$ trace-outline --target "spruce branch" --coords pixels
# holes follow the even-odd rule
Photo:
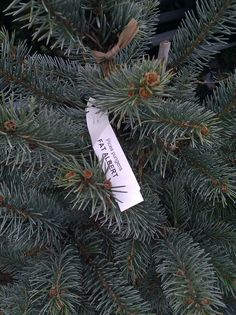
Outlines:
[[[79,75],[83,81],[83,86],[87,91],[92,89],[96,102],[96,106],[102,110],[108,110],[108,112],[112,114],[114,120],[118,119],[117,126],[119,129],[122,123],[126,118],[132,127],[137,124],[141,125],[142,123],[143,113],[147,112],[151,114],[155,113],[157,108],[163,103],[163,99],[170,97],[171,99],[171,80],[174,74],[170,71],[164,71],[164,66],[156,60],[148,60],[143,59],[130,66],[125,65],[104,80],[101,71],[96,67],[92,67],[88,66],[80,70]]]
[[[235,75],[231,75],[224,81],[220,82],[217,88],[213,91],[213,95],[209,97],[208,96],[204,102],[204,106],[216,112],[218,116],[221,120],[227,119],[228,115],[233,114],[236,108],[235,100],[236,84],[236,75],[234,74]]]
[[[219,201],[223,205],[227,205],[227,200],[226,196],[233,199],[235,198],[235,169],[226,164],[224,160],[219,156],[213,152],[208,151],[204,150],[202,152],[197,148],[195,149],[187,148],[181,150],[181,157],[186,163],[179,168],[181,177],[184,178],[193,191],[200,195],[203,200],[213,201],[213,205],[214,204]],[[204,154],[205,160],[202,159],[202,154]]]
[[[236,243],[235,239],[236,231],[234,225],[224,221],[218,219],[218,220],[211,218],[210,223],[208,216],[204,213],[198,213],[198,218],[196,214],[196,216],[189,220],[190,225],[192,230],[191,234],[196,241],[211,244],[214,248],[214,246],[218,246],[225,250],[229,254],[234,256],[235,251],[236,247]]]
[[[122,56],[122,58],[129,53],[126,59],[141,55],[150,42],[150,37],[154,32],[155,17],[157,16],[157,9],[158,1],[147,1],[147,3],[133,1],[127,2],[128,1],[119,2],[113,1],[105,3],[98,2],[90,3],[86,1],[79,1],[69,0],[62,2],[55,0],[40,0],[32,2],[23,3],[19,0],[15,0],[10,4],[6,10],[10,14],[18,17],[14,20],[24,23],[24,27],[33,28],[33,39],[46,40],[47,44],[51,43],[51,48],[58,47],[63,50],[65,50],[65,54],[82,55],[85,62],[90,61],[91,53],[91,49],[99,49],[103,51],[107,50],[111,44],[111,39],[114,44],[121,28],[126,26],[131,17],[138,19],[141,31],[139,40],[128,50]]]
[[[81,152],[89,145],[82,135],[85,130],[85,126],[81,125],[80,126],[69,118],[65,117],[61,114],[52,109],[48,110],[45,108],[41,109],[40,113],[36,113],[35,101],[31,99],[26,99],[19,101],[16,107],[12,97],[9,99],[4,97],[0,106],[1,117],[0,118],[0,133],[2,161],[5,161],[5,164],[15,167],[25,167],[32,172],[40,168],[52,166],[54,168],[61,161],[72,155],[79,158]],[[81,133],[81,137],[77,136]],[[69,137],[70,142],[67,141]]]
[[[152,306],[152,307],[155,312],[155,314],[158,314],[173,315],[173,312],[168,303],[166,297],[163,292],[161,286],[161,280],[158,273],[155,270],[154,264],[153,261],[153,257],[152,260],[151,265],[146,274],[144,278],[139,283],[139,288],[144,299],[150,302]]]
[[[90,154],[90,159],[86,160],[82,155],[81,157],[82,163],[78,163],[78,162],[75,158],[67,159],[61,166],[61,170],[56,179],[56,184],[60,187],[64,187],[64,189],[68,191],[65,198],[69,197],[72,204],[73,209],[79,209],[83,210],[89,206],[91,210],[91,215],[94,215],[96,209],[102,206],[103,212],[107,211],[108,207],[116,207],[114,198],[112,195],[112,190],[118,190],[123,187],[112,187],[110,184],[108,187],[108,181],[105,176],[104,172],[100,163],[94,158]],[[122,192],[122,188],[120,191]]]
[[[162,138],[157,135],[155,137],[155,141],[147,135],[141,137],[143,138],[138,137],[138,132],[132,134],[132,139],[129,147],[133,157],[135,157],[135,167],[137,167],[139,171],[140,181],[142,181],[143,175],[145,170],[150,166],[155,171],[158,169],[162,176],[165,177],[166,168],[169,163],[171,159],[177,159],[174,152],[178,151],[178,146],[173,143],[169,142]],[[137,139],[137,142],[132,140]]]
[[[2,241],[0,248],[0,268],[1,272],[13,274],[13,275],[19,272],[23,268],[25,261],[22,254],[24,249],[19,246],[19,245],[14,246],[13,244],[10,245],[9,243],[5,242]]]
[[[90,281],[86,283],[85,289],[90,296],[89,301],[93,303],[97,303],[96,309],[102,314],[110,313],[117,310],[121,314],[153,314],[148,303],[143,301],[137,290],[130,286],[119,273],[118,269],[115,268],[112,263],[107,262],[105,259],[91,258],[89,253],[83,243],[78,240],[76,240],[77,245],[80,252],[88,264],[86,271],[86,275],[90,277]],[[93,286],[95,282],[97,286]]]
[[[2,272],[2,282],[0,277],[1,286],[5,286],[9,284],[13,285],[17,285],[19,282],[19,278],[21,274],[25,272],[25,268],[34,260],[35,265],[42,257],[42,255],[46,253],[50,255],[52,250],[48,247],[39,245],[35,246],[32,244],[32,240],[26,244],[18,241],[13,243],[10,239],[8,242],[5,238],[1,243],[0,250],[0,275]]]
[[[17,189],[10,188],[3,184],[1,184],[1,202],[0,206],[1,212],[1,224],[0,229],[2,235],[12,241],[26,243],[32,240],[36,245],[51,244],[57,241],[61,236],[62,231],[60,221],[56,223],[55,219],[51,219],[49,213],[53,213],[59,207],[48,199],[33,190],[29,190],[27,193],[22,186]]]
[[[186,16],[172,42],[172,51],[170,67],[175,68],[179,67],[187,62],[192,65],[196,64],[202,66],[212,56],[218,52],[220,48],[225,45],[229,36],[235,29],[234,19],[236,8],[236,4],[234,0],[212,0],[210,5],[207,0],[197,1],[196,13],[189,11]]]
[[[121,239],[116,241],[118,242],[115,244],[114,256],[114,260],[115,264],[121,271],[122,276],[130,282],[134,286],[143,278],[149,268],[151,255],[151,245],[147,244],[133,238],[131,240],[130,238],[126,240]]]
[[[33,315],[39,313],[38,309],[32,306],[31,302],[29,299],[28,289],[26,286],[26,284],[24,280],[21,284],[18,284],[13,286],[1,287],[0,294],[0,310],[4,310],[4,315],[11,315],[13,306],[14,306],[14,315]]]
[[[151,192],[149,187],[144,185],[145,189],[143,190],[143,194],[145,202],[142,203],[133,207],[127,211],[121,213],[118,207],[108,208],[108,210],[105,214],[102,208],[96,209],[96,213],[94,217],[97,220],[99,220],[99,224],[103,226],[113,233],[117,234],[123,238],[129,238],[131,237],[138,240],[142,242],[148,242],[155,237],[159,228],[166,220],[166,216],[161,206],[160,201],[158,197],[155,193]]]
[[[55,42],[51,46],[51,48],[58,47],[62,49],[65,47],[68,54],[72,49],[78,52],[81,49],[84,53],[86,50],[81,40],[82,34],[78,30],[78,23],[81,23],[80,19],[76,21],[69,15],[65,12],[69,5],[74,11],[70,11],[80,13],[81,19],[84,14],[83,10],[81,7],[81,1],[77,2],[71,1],[64,4],[56,0],[55,1],[39,0],[38,1],[22,3],[21,1],[15,0],[8,7],[5,11],[7,11],[14,16],[16,16],[20,13],[24,12],[25,14],[16,18],[15,20],[25,23],[24,27],[30,28],[34,25],[34,38],[38,38],[40,40],[46,39],[48,44],[52,36],[56,38]],[[64,35],[66,35],[66,39],[65,41]]]
[[[161,200],[165,206],[166,211],[168,215],[168,218],[171,223],[172,226],[176,228],[180,226],[185,226],[188,222],[190,220],[188,214],[188,208],[189,206],[187,198],[187,194],[184,188],[182,181],[177,178],[174,178],[166,182],[164,188],[162,192],[162,196]]]
[[[191,216],[188,220],[188,228],[192,237],[200,244],[201,248],[204,248],[205,252],[209,254],[217,276],[220,289],[226,295],[235,295],[235,273],[234,271],[236,267],[235,262],[235,237],[236,231],[232,222],[227,222],[227,218],[222,217],[222,213],[217,213],[217,209],[213,207],[209,207],[208,203],[202,204],[198,201],[195,201],[195,205],[190,203],[191,212]]]
[[[59,314],[60,312],[64,314],[77,314],[77,308],[80,304],[80,297],[82,289],[81,283],[82,281],[82,268],[80,260],[73,247],[66,246],[65,248],[56,250],[53,255],[43,257],[43,258],[36,268],[32,265],[27,271],[29,276],[29,294],[31,303],[39,308],[43,302],[44,306],[41,310],[39,314]]]
[[[198,92],[199,75],[207,61],[223,47],[235,28],[236,0],[198,0],[196,12],[188,12],[174,39],[169,53],[170,43],[162,43],[157,60],[145,57],[151,37],[157,29],[158,0],[77,0],[37,0],[31,1],[13,0],[7,11],[24,27],[28,27],[33,39],[41,41],[44,45],[58,48],[62,59],[33,53],[24,42],[18,42],[3,29],[0,33],[0,79],[3,95],[0,108],[0,314],[9,315],[77,315],[141,314],[184,315],[206,315],[234,314],[236,258],[235,172],[236,158],[235,123],[235,75],[231,75],[225,80],[217,82],[212,94],[203,101]],[[91,143],[85,122],[86,99],[93,96],[100,111],[108,111],[112,125],[140,185],[144,202],[124,212],[120,211],[113,196],[113,191],[126,192],[125,182],[113,188],[102,163],[91,154]],[[135,38],[114,56],[112,72],[106,78],[91,52],[95,50],[105,54],[116,46],[125,27],[131,21],[135,21]]]
[[[139,126],[135,126],[134,131],[140,134],[139,138],[141,139],[145,136],[151,136],[154,143],[159,141],[160,137],[166,142],[174,145],[182,141],[189,140],[194,147],[198,141],[202,144],[211,145],[216,137],[218,136],[219,128],[219,121],[212,112],[204,110],[206,109],[196,104],[191,104],[188,102],[182,102],[167,100],[159,103],[159,106],[153,114],[143,114],[143,119],[141,127]]]
[[[8,32],[2,31],[3,40],[1,41],[0,52],[0,75],[2,82],[4,88],[24,96],[30,97],[33,95],[39,102],[43,101],[48,104],[52,104],[66,107],[78,107],[81,103],[81,96],[80,91],[74,85],[72,80],[65,79],[65,74],[58,66],[55,72],[55,66],[57,60],[50,64],[47,57],[43,57],[36,54],[31,55],[30,51],[27,47],[25,41],[15,46],[15,37],[14,33],[10,39]],[[64,63],[65,67],[68,73],[69,66],[68,63]],[[71,63],[70,72],[72,72],[74,67]]]
[[[215,269],[218,280],[218,284],[220,288],[224,295],[228,296],[229,295],[235,296],[236,290],[236,281],[235,274],[236,268],[235,261],[226,250],[217,245],[214,245],[210,242],[205,241],[201,245],[205,250],[207,252],[211,255],[211,261]]]
[[[165,239],[158,241],[155,254],[156,260],[156,271],[160,274],[162,282],[162,287],[170,305],[174,312],[186,315],[194,314],[198,315],[209,314],[219,314],[218,307],[225,307],[221,300],[220,291],[217,287],[217,281],[212,264],[204,251],[200,248],[198,244],[193,242],[192,238],[186,234],[176,233],[170,233]]]

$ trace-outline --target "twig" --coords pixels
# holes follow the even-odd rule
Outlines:
[[[160,45],[158,55],[158,60],[166,64],[168,61],[169,53],[171,45],[170,41],[164,41],[160,43]]]

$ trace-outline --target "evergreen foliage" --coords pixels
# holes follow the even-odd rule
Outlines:
[[[235,208],[236,186],[236,143],[235,138],[236,116],[236,75],[232,74],[217,84],[212,94],[202,101],[198,95],[199,75],[204,67],[227,42],[230,35],[235,32],[236,0],[198,0],[196,11],[187,13],[172,43],[172,48],[167,62],[147,55],[151,37],[158,23],[158,0],[36,0],[13,0],[6,11],[24,28],[30,29],[34,40],[42,41],[55,56],[33,52],[26,42],[18,41],[3,28],[0,33],[0,149],[0,315],[93,315],[97,314],[112,315],[208,315],[235,314],[236,278],[236,215]],[[145,201],[121,213],[112,192],[117,190],[124,191],[126,183],[121,183],[119,187],[111,187],[102,168],[103,161],[99,162],[94,154],[86,124],[86,108],[89,97],[94,97],[97,108],[107,112],[112,125],[140,185]],[[119,36],[131,19],[138,21],[139,31],[128,46],[117,52],[113,59],[97,62],[93,51],[107,52],[116,44]]]

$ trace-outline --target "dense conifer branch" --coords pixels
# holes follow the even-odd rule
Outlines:
[[[0,129],[0,133],[9,137],[21,139],[26,141],[30,148],[34,148],[34,151],[36,148],[40,148],[43,149],[48,152],[52,152],[52,154],[55,158],[55,156],[59,156],[62,158],[71,156],[71,153],[65,151],[61,149],[60,148],[60,144],[58,147],[56,142],[55,144],[52,143],[48,143],[45,141],[40,139],[36,139],[31,135],[23,134],[20,132],[15,132],[14,135],[10,131],[8,132],[4,129]]]
[[[213,95],[209,97],[207,97],[204,101],[204,105],[213,111],[217,113],[221,120],[223,120],[226,118],[227,114],[234,110],[235,106],[235,102],[236,82],[236,78],[235,74],[231,74],[227,79],[219,83],[218,87],[213,91]]]
[[[25,250],[23,255],[26,259],[31,257],[31,258],[40,255],[38,254],[42,254],[46,252],[50,252],[50,249],[48,247],[44,246],[34,246],[30,248],[29,247],[26,251]]]
[[[0,121],[0,137],[2,144],[1,148],[2,160],[5,164],[12,165],[15,167],[22,167],[22,170],[27,164],[31,171],[42,169],[53,167],[62,161],[67,159],[72,156],[80,158],[82,152],[88,145],[86,139],[82,135],[84,132],[84,127],[79,125],[72,120],[53,110],[48,110],[42,107],[40,113],[35,113],[36,106],[32,100],[25,99],[14,105],[13,100],[6,97],[2,101],[3,104],[0,107],[1,116]],[[63,123],[64,129],[60,129]],[[70,139],[69,143],[67,135]],[[20,107],[23,103],[23,108]],[[82,136],[78,137],[79,133]]]
[[[108,293],[112,299],[114,299],[115,302],[122,311],[127,311],[128,313],[126,314],[131,314],[127,308],[127,306],[122,302],[120,298],[113,290],[111,286],[103,276],[101,272],[97,267],[89,253],[89,252],[86,248],[80,241],[76,240],[76,243],[80,252],[81,252],[83,257],[85,258],[86,262],[88,262],[94,271],[100,282],[105,289]]]
[[[41,312],[43,314],[54,313],[58,313],[62,312],[72,314],[77,314],[77,308],[81,302],[80,298],[81,292],[81,263],[79,257],[75,255],[75,248],[68,246],[60,250],[58,249],[49,256],[47,255],[42,256],[41,261],[38,261],[38,267],[36,271],[31,263],[27,269],[29,293],[32,305],[38,308],[43,300],[45,305]],[[42,273],[42,277],[38,276]]]
[[[145,244],[139,240],[131,239],[124,240],[120,241],[118,238],[118,242],[115,245],[115,250],[114,255],[115,265],[121,270],[122,274],[127,280],[131,279],[131,283],[135,286],[144,276],[149,266],[151,258],[151,248],[150,244]]]
[[[200,152],[196,149],[181,150],[181,156],[186,162],[185,168],[183,168],[180,172],[191,186],[191,188],[197,192],[206,200],[212,200],[213,203],[220,201],[224,204],[226,203],[226,195],[233,199],[236,197],[236,193],[234,184],[235,178],[235,169],[227,165],[222,158],[214,153],[205,151]],[[208,157],[204,162],[201,158],[202,154]]]
[[[72,107],[77,107],[77,104],[72,102],[71,100],[61,98],[57,98],[53,93],[48,94],[45,90],[39,88],[33,84],[32,84],[31,80],[30,82],[26,76],[15,76],[13,75],[9,72],[7,72],[2,69],[0,69],[0,76],[4,79],[4,83],[8,85],[10,85],[14,83],[18,90],[20,87],[27,92],[27,94],[30,93],[39,98],[39,100],[42,99],[45,101],[55,104],[60,105],[60,106],[64,104],[65,106]]]
[[[188,13],[174,40],[167,67],[159,60],[146,57],[150,36],[156,31],[158,0],[98,0],[37,0],[31,1],[13,0],[8,10],[23,27],[32,28],[33,39],[60,49],[62,59],[32,53],[24,43],[15,41],[3,30],[0,34],[0,81],[4,94],[0,107],[0,242],[0,271],[11,286],[0,285],[0,311],[5,315],[114,315],[155,315],[203,315],[234,314],[232,301],[226,300],[236,295],[236,240],[235,221],[236,178],[235,105],[235,76],[231,75],[223,82],[217,82],[214,92],[202,102],[197,86],[202,67],[226,42],[226,38],[235,30],[236,0],[197,0],[197,13]],[[90,96],[94,98],[94,104],[101,111],[108,111],[111,124],[138,181],[144,201],[121,213],[112,191],[126,192],[127,178],[115,188],[104,171],[106,160],[99,162],[94,154],[86,124],[86,103]],[[138,27],[138,32],[131,42],[112,59],[113,71],[105,76],[91,54],[93,49],[106,52],[113,48],[124,29],[132,19]]]
[[[160,241],[160,247],[157,246],[156,256],[157,270],[161,275],[162,279],[162,286],[168,297],[169,302],[176,313],[187,314],[218,314],[217,309],[217,305],[224,305],[221,301],[219,289],[216,286],[216,279],[212,265],[206,262],[209,260],[203,250],[199,250],[198,244],[195,244],[187,235],[175,233],[177,234],[173,235],[166,238],[166,240]],[[187,246],[192,253],[190,257],[184,253]],[[192,259],[199,262],[194,267],[191,261]],[[184,247],[180,245],[184,243]],[[184,286],[185,290],[182,290]]]
[[[143,137],[138,140],[138,144],[134,147],[130,143],[132,151],[134,151],[134,155],[132,155],[136,157],[136,165],[137,165],[140,177],[140,180],[142,180],[142,176],[146,168],[150,165],[155,172],[157,168],[164,177],[167,164],[172,159],[177,159],[176,153],[178,152],[178,143],[173,143],[169,142],[156,135],[154,140],[147,136]]]
[[[50,203],[49,199],[32,189],[28,191],[28,195],[26,195],[25,187],[14,188],[12,187],[8,188],[6,184],[1,184],[1,202],[0,206],[1,210],[1,224],[0,228],[2,236],[8,235],[8,239],[12,241],[25,243],[34,242],[34,245],[38,245],[51,244],[61,237],[61,223],[50,219],[50,213],[51,213],[60,207],[53,202]]]
[[[101,49],[103,49],[103,48],[97,38],[87,32],[80,32],[78,28],[76,28],[72,21],[69,20],[68,17],[65,16],[64,17],[62,12],[57,12],[56,8],[46,0],[39,0],[47,9],[51,15],[55,17],[56,21],[58,21],[58,23],[63,25],[65,29],[67,29],[69,34],[74,34],[74,41],[76,41],[75,38],[83,38],[84,36],[88,38],[94,43]],[[80,44],[84,51],[86,51],[85,47],[84,47],[81,42]]]
[[[84,35],[79,32],[79,30],[72,24],[74,23],[67,18],[69,17],[63,16],[63,12],[59,12],[53,5],[53,4],[46,0],[36,0],[44,6],[45,10],[61,24],[70,32],[68,33],[73,33],[77,35],[75,36],[81,37]]]
[[[24,95],[29,96],[34,95],[39,101],[43,101],[48,104],[61,105],[59,106],[78,108],[81,104],[81,95],[77,88],[74,87],[72,80],[67,80],[65,77],[65,73],[63,70],[55,69],[55,64],[59,62],[56,58],[51,64],[48,57],[44,58],[36,54],[30,56],[30,51],[24,42],[16,47],[15,46],[14,34],[10,40],[9,35],[4,29],[1,33],[3,37],[1,44],[0,53],[1,57],[0,64],[0,77],[3,84],[2,88],[13,90]],[[67,71],[73,72],[73,65],[64,62],[60,65]]]
[[[149,190],[148,185],[143,192],[144,197],[146,201],[145,203],[136,206],[132,208],[129,212],[125,211],[126,212],[121,213],[117,206],[112,209],[110,207],[106,213],[100,208],[98,208],[94,215],[94,218],[99,219],[101,225],[102,225],[109,230],[114,233],[118,233],[120,237],[127,238],[131,237],[139,240],[142,242],[148,242],[155,237],[159,226],[166,221],[166,217],[161,206],[160,201],[157,195]]]
[[[155,312],[155,314],[160,314],[173,315],[173,311],[168,303],[166,297],[163,293],[161,286],[161,282],[160,275],[156,272],[152,261],[152,263],[144,279],[140,280],[139,287],[141,291],[143,297],[148,300],[151,304],[153,309]]]
[[[152,314],[150,307],[146,302],[144,302],[137,291],[126,283],[119,274],[119,271],[110,264],[103,259],[94,259],[90,256],[89,252],[84,245],[79,240],[75,240],[79,250],[84,257],[86,261],[89,265],[88,271],[89,273],[93,272],[97,279],[99,284],[105,291],[105,292],[100,292],[100,288],[95,289],[91,287],[91,284],[86,284],[87,290],[92,291],[92,295],[91,299],[100,296],[100,300],[104,305],[104,300],[106,301],[107,297],[103,294],[105,293],[113,300],[106,303],[106,308],[110,310],[118,309],[120,314],[138,314]],[[106,311],[101,309],[99,305],[96,308],[102,312],[100,313],[105,315]],[[107,275],[104,271],[110,269],[110,275]],[[133,301],[130,299],[132,296]]]
[[[31,220],[38,219],[41,221],[41,220],[46,222],[45,218],[43,218],[40,214],[36,213],[32,213],[28,211],[26,210],[28,209],[21,209],[10,204],[7,204],[3,202],[1,205],[1,207],[6,209],[8,211],[15,215],[16,214],[23,218],[24,219],[28,220],[33,219]]]
[[[25,285],[25,281],[22,281],[22,283],[17,285],[12,286],[2,287],[0,293],[1,299],[0,306],[6,315],[10,315],[12,311],[13,306],[14,304],[14,309],[15,315],[24,315],[28,314],[32,315],[37,313],[37,309],[34,307],[32,307],[32,303],[29,299],[28,288],[26,290]]]
[[[222,119],[223,118],[225,118],[223,117],[236,109],[236,98],[235,98],[227,105],[228,106],[224,108],[218,113],[218,117]],[[235,92],[236,94],[236,89]]]
[[[176,35],[173,41],[173,54],[170,67],[177,68],[188,61],[195,63],[201,64],[204,59],[217,52],[221,46],[225,44],[225,38],[221,36],[226,34],[227,38],[234,29],[234,24],[230,14],[231,12],[236,10],[236,4],[234,0],[213,0],[210,6],[207,0],[197,1],[197,16],[192,12],[188,12],[186,16],[186,20],[183,22]],[[207,54],[203,51],[207,49]],[[206,45],[209,43],[208,47]],[[209,46],[212,45],[212,48]]]
[[[57,46],[62,48],[67,45],[68,52],[72,49],[78,50],[79,49],[86,50],[80,39],[82,35],[73,24],[72,20],[69,19],[68,14],[65,16],[62,15],[66,13],[61,10],[66,9],[66,8],[62,3],[58,3],[58,1],[53,1],[54,3],[47,1],[39,0],[32,3],[32,2],[23,3],[17,0],[11,3],[7,9],[8,11],[11,10],[13,15],[17,15],[22,12],[26,13],[22,17],[17,19],[21,21],[26,22],[25,26],[30,27],[35,26],[34,31],[34,38],[39,38],[39,40],[46,38],[48,44],[51,37],[56,36],[56,40],[53,46]],[[76,4],[76,9],[80,8],[81,3],[79,1],[79,4],[71,3],[71,8]],[[65,39],[62,38],[66,33],[69,38]],[[40,23],[40,19],[43,19],[44,23]],[[57,9],[53,6],[57,4]],[[53,22],[49,21],[53,18]]]

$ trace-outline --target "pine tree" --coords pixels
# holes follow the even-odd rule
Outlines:
[[[0,313],[4,315],[93,315],[97,314],[150,315],[234,315],[236,310],[236,215],[235,208],[236,186],[236,100],[236,74],[229,74],[227,78],[217,83],[212,95],[201,100],[197,92],[202,71],[228,41],[235,29],[236,0],[197,0],[196,11],[187,13],[172,42],[170,52],[163,58],[152,58],[148,56],[150,41],[158,26],[158,0],[14,0],[6,10],[6,14],[12,15],[19,25],[31,32],[34,41],[42,42],[46,48],[45,53],[35,52],[26,41],[20,41],[3,29],[0,34],[0,82],[2,93],[0,104],[0,236]],[[140,185],[144,201],[121,213],[114,195],[114,190],[103,169],[105,161],[99,161],[95,155],[86,123],[87,104],[90,98],[94,99],[97,109],[108,112],[111,124]],[[125,42],[120,43],[122,35]],[[133,22],[133,29],[128,29]]]

